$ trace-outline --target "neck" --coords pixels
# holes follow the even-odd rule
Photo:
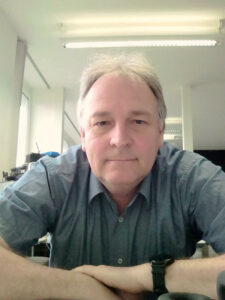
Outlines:
[[[113,200],[116,202],[118,210],[120,215],[124,212],[126,208],[131,201],[133,197],[130,197],[126,199],[124,198],[117,198],[113,197]]]
[[[123,189],[122,191],[109,189],[108,190],[112,198],[117,205],[118,210],[121,215],[125,210],[127,206],[132,200],[137,191],[138,187],[137,185],[136,187],[132,189],[128,189],[124,188]]]

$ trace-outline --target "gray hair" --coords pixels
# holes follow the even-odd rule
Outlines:
[[[127,75],[131,78],[142,78],[152,91],[157,100],[158,106],[158,112],[160,121],[160,125],[163,130],[165,127],[165,119],[167,114],[167,110],[164,99],[161,85],[157,76],[152,67],[148,62],[144,56],[140,54],[135,54],[127,55],[123,55],[125,54],[117,56],[105,55],[101,55],[95,58],[93,62],[83,71],[81,78],[80,89],[80,93],[77,106],[77,115],[78,121],[81,126],[82,122],[85,98],[94,83],[102,76],[109,73],[115,73]]]

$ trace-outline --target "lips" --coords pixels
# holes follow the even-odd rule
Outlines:
[[[131,162],[137,160],[133,158],[128,158],[120,159],[122,158],[118,159],[111,159],[108,161],[122,162]]]

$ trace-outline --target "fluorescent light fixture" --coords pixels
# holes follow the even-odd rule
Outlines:
[[[122,36],[132,36],[136,35],[140,36],[149,35],[147,36],[166,35],[183,35],[192,34],[190,35],[199,34],[215,34],[216,32],[215,27],[206,26],[199,26],[191,25],[187,26],[183,25],[177,26],[179,25],[160,25],[156,26],[146,25],[124,25],[118,26],[121,24],[114,24],[110,26],[108,25],[103,25],[102,27],[98,27],[91,25],[88,27],[77,28],[65,31],[67,36],[76,37],[93,37]]]
[[[166,124],[172,124],[173,125],[178,124],[182,124],[182,118],[178,117],[171,117],[169,118],[170,117],[166,118],[166,121],[165,119]]]
[[[203,40],[205,39],[200,40],[200,39],[196,40],[192,39],[193,40],[178,40],[180,39],[174,40],[176,39],[172,40],[167,39],[169,40],[139,40],[107,41],[98,41],[72,42],[68,42],[64,44],[64,47],[67,48],[83,49],[84,48],[110,48],[119,47],[117,48],[126,47],[180,47],[201,46],[216,46],[218,41],[214,40]]]
[[[117,14],[116,19],[114,14],[77,15],[74,19],[60,24],[60,31],[64,33],[65,35],[73,37],[89,37],[125,36],[139,35],[141,36],[145,35],[149,36],[156,35],[198,34],[216,34],[220,25],[218,18],[207,15],[195,15],[179,14],[179,16],[175,15],[156,14],[142,13],[129,14]]]
[[[181,135],[177,134],[169,134],[165,133],[164,136],[164,140],[168,140],[166,141],[171,140],[176,140],[181,139]]]
[[[60,24],[67,30],[70,30],[76,28],[86,26],[100,26],[115,25],[119,24],[123,26],[124,25],[130,25],[134,24],[138,26],[143,24],[154,25],[165,25],[176,24],[177,26],[184,25],[204,25],[217,26],[220,21],[212,14],[207,15],[205,14],[200,16],[198,11],[195,16],[192,11],[191,14],[172,14],[166,15],[161,13],[157,14],[152,14],[140,12],[140,13],[137,12],[133,13],[117,13],[116,18],[115,17],[115,13],[106,13],[102,14],[100,13],[88,14],[86,13],[83,15],[80,14],[74,15],[73,19],[67,21]]]

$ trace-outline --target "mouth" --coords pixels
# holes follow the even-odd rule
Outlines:
[[[137,160],[138,159],[133,159],[127,158],[129,159],[111,159],[108,161],[115,162],[132,162]]]

